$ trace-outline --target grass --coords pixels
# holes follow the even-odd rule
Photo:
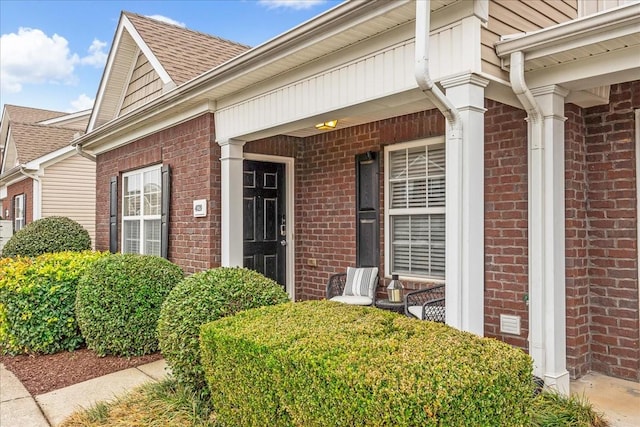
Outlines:
[[[146,384],[121,397],[107,403],[100,402],[90,408],[75,412],[61,424],[61,427],[162,427],[168,426],[183,427],[216,427],[215,417],[207,400],[198,393],[186,389],[173,379],[168,379],[161,382]]]
[[[202,394],[185,389],[173,379],[168,379],[161,382],[146,384],[123,396],[107,403],[100,402],[88,409],[76,412],[63,422],[60,427],[157,427],[163,426],[186,427],[218,427],[209,402]],[[585,396],[576,395],[566,397],[550,391],[543,391],[534,401],[532,427],[605,427],[609,426],[603,415],[595,411]]]

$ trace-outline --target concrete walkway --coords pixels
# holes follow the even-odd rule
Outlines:
[[[87,408],[100,401],[110,400],[119,395],[146,382],[159,380],[167,376],[166,362],[161,360],[135,368],[131,368],[43,394],[32,397],[14,375],[0,364],[0,427],[44,427],[57,426],[67,417],[80,408]],[[595,373],[591,373],[571,383],[571,391],[575,394],[584,394],[598,411],[604,412],[613,427],[640,427],[640,383],[631,382],[609,377]]]
[[[146,382],[159,380],[167,376],[166,362],[162,360],[120,371],[32,397],[17,378],[0,363],[0,427],[45,427],[56,426],[78,409],[92,407],[96,402],[110,400]]]

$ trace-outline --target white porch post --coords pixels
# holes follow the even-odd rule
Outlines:
[[[474,74],[467,74],[442,81],[447,97],[459,111],[462,124],[462,136],[452,135],[448,128],[446,138],[446,182],[447,188],[446,213],[446,323],[456,328],[474,333],[480,336],[484,336],[484,111],[484,89],[489,81]]]
[[[221,147],[221,236],[222,243],[221,252],[221,265],[230,267],[243,265],[243,151],[244,141],[230,139],[217,142]]]
[[[537,124],[529,122],[529,133],[535,132],[532,126],[542,126],[540,144],[531,144],[529,150],[529,329],[530,353],[534,361],[534,374],[544,379],[546,385],[553,387],[562,393],[569,394],[569,374],[566,367],[565,252],[565,210],[564,145],[564,99],[569,92],[564,88],[554,85],[530,90],[543,116],[542,123]]]

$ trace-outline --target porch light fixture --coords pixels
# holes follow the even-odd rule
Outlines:
[[[319,130],[332,130],[336,128],[338,121],[339,120],[332,120],[318,124],[315,125],[315,128]]]

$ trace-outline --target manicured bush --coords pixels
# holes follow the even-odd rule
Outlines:
[[[3,257],[28,256],[32,257],[47,253],[51,253],[67,251],[82,251],[91,249],[91,240],[87,230],[83,228],[80,224],[66,217],[54,217],[45,218],[32,222],[14,234],[4,247],[2,253]]]
[[[169,294],[162,307],[158,324],[158,333],[160,349],[172,370],[173,374],[179,382],[194,389],[206,389],[206,383],[200,362],[199,335],[201,325],[220,318],[234,314],[242,310],[288,302],[288,297],[281,285],[254,271],[242,268],[226,268],[222,267],[195,274],[183,280]]]
[[[162,303],[171,290],[183,277],[183,272],[178,266],[160,257],[134,254],[114,254],[99,260],[90,267],[81,278],[78,287],[76,301],[76,313],[80,329],[88,347],[100,355],[112,354],[122,356],[137,356],[155,352],[158,348],[156,327]]]
[[[465,425],[520,426],[530,424],[529,407],[533,398],[532,361],[525,353],[497,340],[481,338],[441,324],[411,319],[370,307],[358,307],[325,301],[285,304],[251,310],[204,325],[201,330],[201,357],[218,419],[223,425],[316,426],[461,426]]]
[[[20,257],[16,258],[5,258],[0,261],[0,351],[4,354],[35,353],[53,353],[64,350],[74,350],[84,342],[77,325],[75,313],[75,301],[76,289],[79,278],[88,266],[107,254],[87,251],[84,252],[61,252],[53,254],[44,254],[35,258]]]

